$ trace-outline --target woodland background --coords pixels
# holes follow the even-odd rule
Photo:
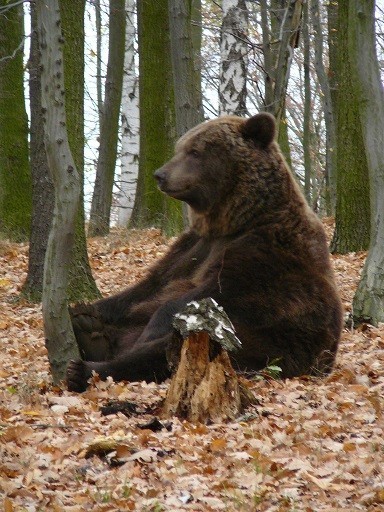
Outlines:
[[[384,501],[383,463],[383,369],[384,273],[384,127],[382,3],[378,1],[226,0],[137,0],[63,0],[37,1],[0,0],[0,335],[2,351],[0,425],[0,488],[7,510],[382,510]],[[279,382],[265,375],[250,384],[261,404],[231,425],[194,426],[175,420],[157,432],[137,427],[153,416],[167,385],[97,383],[87,393],[74,398],[59,383],[61,374],[47,364],[53,354],[64,346],[58,333],[71,340],[67,301],[86,300],[111,293],[141,277],[146,267],[165,251],[169,236],[177,235],[187,223],[181,205],[159,194],[151,174],[171,156],[175,140],[197,122],[222,114],[250,115],[265,109],[277,116],[279,143],[311,206],[324,220],[348,320],[335,373],[324,379]],[[139,403],[139,411],[127,420],[123,413],[104,418],[98,408],[111,398]],[[114,437],[113,448],[93,447],[97,435]],[[56,340],[47,352],[43,337]],[[64,324],[48,322],[52,315],[61,318]],[[64,352],[63,364],[72,356]]]

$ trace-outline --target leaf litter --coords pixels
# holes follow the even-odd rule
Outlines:
[[[3,243],[0,247],[0,340],[2,355],[0,366],[0,501],[3,512],[34,512],[46,510],[55,512],[110,511],[296,511],[384,511],[384,325],[345,328],[334,372],[322,378],[303,377],[284,381],[262,378],[249,383],[259,403],[236,421],[226,424],[196,425],[174,418],[165,420],[156,416],[169,384],[101,382],[96,376],[86,392],[76,395],[51,383],[44,340],[40,306],[17,299],[27,271],[28,245]],[[89,240],[90,261],[99,288],[105,296],[114,293],[145,275],[146,269],[167,250],[168,242],[158,230],[115,232],[108,237]],[[351,303],[367,253],[332,256],[335,271],[346,313],[351,312]],[[326,221],[326,228],[331,234],[332,222]],[[107,416],[101,410],[112,405]]]

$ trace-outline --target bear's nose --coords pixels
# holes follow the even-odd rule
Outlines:
[[[161,168],[155,171],[154,176],[157,181],[159,186],[163,186],[166,181],[166,175],[165,171]]]

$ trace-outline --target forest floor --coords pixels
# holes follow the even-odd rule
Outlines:
[[[40,307],[18,300],[19,290],[26,276],[28,245],[0,242],[0,512],[43,511],[64,512],[103,511],[297,511],[315,512],[326,511],[384,511],[384,324],[344,330],[335,370],[331,375],[323,378],[297,378],[285,381],[269,379],[255,380],[250,385],[259,403],[235,421],[226,424],[196,425],[174,418],[150,423],[167,391],[167,384],[101,382],[96,379],[84,394],[69,393],[64,387],[52,387],[45,348]],[[145,274],[146,268],[165,252],[167,243],[157,230],[126,234],[114,233],[104,239],[89,240],[90,261],[100,290],[105,295],[115,292]],[[365,257],[364,252],[332,257],[346,313],[350,311],[351,303]],[[136,404],[137,411],[129,417],[121,412],[105,416],[99,409],[111,400],[128,401]],[[329,233],[332,227],[329,221],[326,226]]]

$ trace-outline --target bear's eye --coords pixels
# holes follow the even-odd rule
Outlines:
[[[194,157],[196,158],[200,156],[200,155],[199,151],[195,149],[191,149],[188,153],[189,155]]]

